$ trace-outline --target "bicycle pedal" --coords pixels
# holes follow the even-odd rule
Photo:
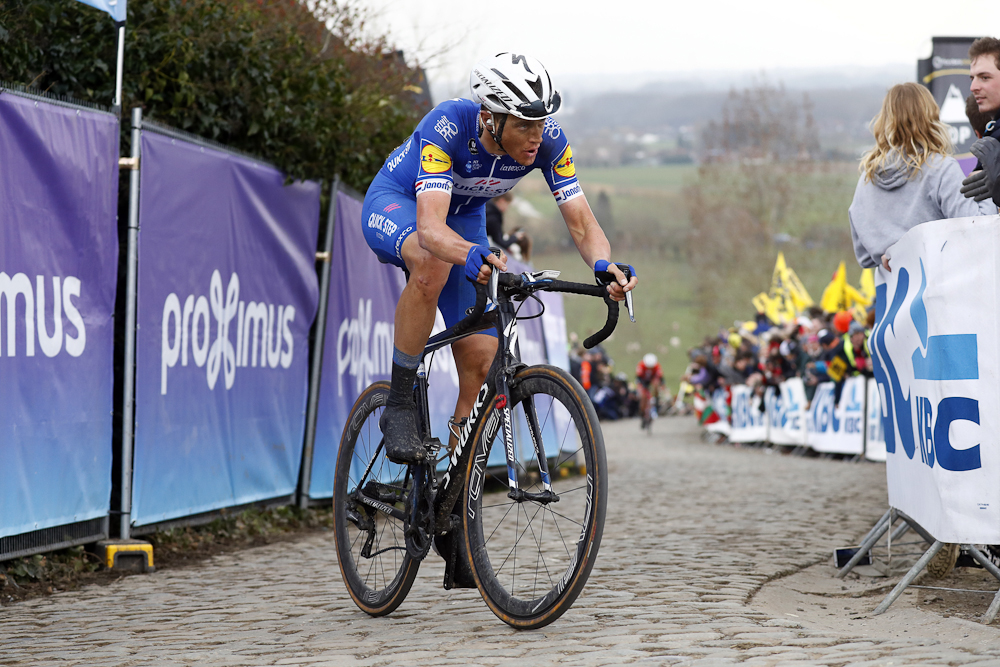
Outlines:
[[[439,439],[435,437],[431,437],[424,440],[422,444],[428,451],[432,457],[436,456],[437,452],[441,449],[443,445]]]

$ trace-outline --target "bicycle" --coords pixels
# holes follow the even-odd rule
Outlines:
[[[642,398],[641,402],[642,408],[641,413],[641,429],[647,431],[651,436],[653,423],[658,416],[658,403],[659,401],[658,388],[648,387],[639,382],[637,382]]]
[[[488,288],[477,284],[477,302],[466,318],[427,341],[414,389],[423,440],[431,455],[424,464],[398,465],[387,460],[378,423],[389,393],[388,381],[373,382],[358,398],[349,415],[338,452],[334,486],[334,523],[339,565],[347,588],[358,608],[375,617],[389,614],[403,602],[432,543],[445,562],[444,588],[476,587],[497,617],[517,629],[537,629],[559,618],[581,594],[594,565],[602,538],[607,498],[607,474],[603,438],[593,406],[580,384],[564,370],[549,365],[527,366],[520,362],[517,340],[518,305],[543,290],[603,297],[609,310],[605,327],[584,342],[589,349],[609,336],[617,324],[619,304],[608,297],[605,286],[556,281],[557,271],[516,274],[493,272]],[[432,353],[459,339],[491,328],[498,332],[497,352],[469,416],[457,425],[455,448],[437,460],[442,443],[430,433],[427,374]],[[489,462],[494,445],[504,450],[504,463],[496,467]],[[488,295],[497,308],[484,313]],[[444,471],[436,468],[447,459]]]

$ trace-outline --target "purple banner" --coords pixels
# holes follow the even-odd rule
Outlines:
[[[142,134],[138,318],[136,362],[136,429],[133,504],[134,523],[142,525],[294,493],[297,485],[304,431],[309,353],[308,337],[318,304],[318,283],[314,266],[319,214],[319,185],[310,181],[284,185],[284,176],[271,166],[146,130]]]
[[[109,510],[112,456],[113,325],[118,247],[116,225],[119,125],[114,115],[21,97],[5,91],[0,96],[0,458],[0,537],[106,516]]]

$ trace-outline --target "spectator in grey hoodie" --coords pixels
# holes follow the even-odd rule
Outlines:
[[[939,108],[928,89],[916,83],[904,83],[892,87],[886,96],[879,114],[873,119],[871,127],[876,141],[876,146],[862,157],[860,165],[861,174],[849,212],[852,236],[858,262],[864,269],[881,265],[890,271],[887,249],[899,240],[906,231],[919,224],[934,220],[997,214],[997,207],[988,201],[978,202],[964,198],[960,191],[964,175],[957,161],[951,156],[952,146],[947,126],[939,120]]]

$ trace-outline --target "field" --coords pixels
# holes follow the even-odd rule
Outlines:
[[[724,286],[712,294],[713,304],[706,304],[698,295],[699,282],[705,278],[692,269],[690,239],[691,218],[684,190],[698,181],[698,168],[689,165],[585,170],[577,171],[592,207],[611,238],[614,258],[628,261],[637,267],[641,282],[635,294],[636,324],[630,323],[624,313],[614,336],[605,346],[615,363],[615,370],[631,376],[640,357],[651,350],[659,356],[668,380],[672,386],[687,364],[687,350],[703,341],[704,337],[755,315],[749,298],[768,288],[775,258],[780,250],[817,301],[840,261],[847,263],[849,281],[856,286],[860,272],[851,247],[847,214],[857,179],[855,164],[825,163],[813,165],[794,181],[795,191],[782,225],[775,229],[776,241],[754,251],[767,258],[749,271],[728,276],[725,265],[717,268],[718,274],[725,277]],[[590,282],[592,274],[573,248],[545,182],[538,176],[526,178],[514,192],[537,211],[538,217],[526,216],[523,209],[508,215],[507,229],[524,225],[537,241],[533,264],[538,268],[561,269],[564,278]],[[604,323],[604,305],[593,298],[566,296],[567,328],[582,339]]]

